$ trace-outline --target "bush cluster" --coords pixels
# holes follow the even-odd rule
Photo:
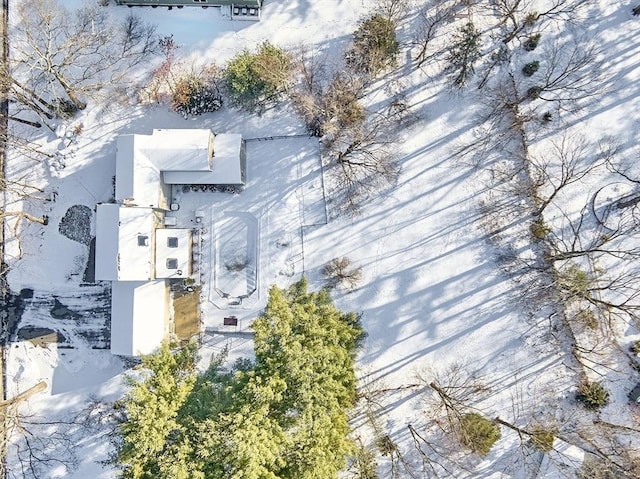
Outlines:
[[[217,111],[223,105],[223,100],[216,76],[203,77],[192,74],[178,79],[173,87],[171,102],[171,108],[185,117],[199,115],[204,113]]]

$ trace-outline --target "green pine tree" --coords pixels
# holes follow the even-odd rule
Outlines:
[[[266,310],[255,322],[255,362],[241,362],[231,373],[222,369],[223,355],[216,357],[207,371],[201,374],[194,373],[195,350],[193,346],[173,354],[165,344],[158,353],[144,358],[143,365],[150,370],[147,377],[133,381],[132,390],[123,401],[126,417],[120,429],[121,438],[116,457],[126,479],[331,479],[345,466],[347,457],[356,449],[347,435],[349,431],[347,412],[356,402],[355,354],[364,334],[357,314],[341,312],[334,306],[327,291],[309,293],[304,279],[287,290],[272,288]]]

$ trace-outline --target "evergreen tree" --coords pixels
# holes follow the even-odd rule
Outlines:
[[[245,50],[230,60],[223,73],[223,78],[225,82],[228,94],[232,102],[236,105],[251,109],[275,99],[286,87],[292,72],[292,63],[290,55],[282,49],[268,42],[264,42],[255,53]]]
[[[331,479],[346,465],[346,457],[355,449],[347,435],[349,431],[347,411],[356,401],[355,353],[364,335],[356,313],[344,313],[335,308],[327,291],[309,293],[304,279],[286,291],[272,287],[265,312],[255,321],[255,362],[241,362],[231,373],[221,370],[222,356],[215,358],[208,370],[197,376],[193,370],[196,349],[192,347],[173,355],[166,345],[156,354],[144,358],[143,363],[150,371],[148,377],[135,381],[132,390],[123,402],[127,418],[120,428],[122,439],[116,455],[126,479],[205,479]]]
[[[388,67],[396,65],[396,59],[399,52],[399,43],[396,38],[395,25],[391,19],[380,14],[375,14],[365,19],[354,33],[353,45],[346,55],[347,63],[354,71],[374,76]]]
[[[472,22],[470,22],[460,28],[456,36],[455,41],[450,50],[448,57],[449,64],[448,69],[454,73],[454,82],[457,87],[462,87],[466,84],[475,71],[475,62],[480,58],[481,34]]]
[[[195,382],[194,363],[196,347],[191,345],[175,353],[165,343],[158,352],[143,358],[143,366],[151,372],[142,380],[133,380],[133,387],[123,402],[127,419],[120,425],[121,441],[118,445],[117,458],[123,470],[122,477],[126,479],[142,479],[162,477],[160,472],[168,467],[161,464],[159,460],[168,448],[180,448],[174,439],[184,434],[184,428],[177,420],[178,413],[191,391]]]

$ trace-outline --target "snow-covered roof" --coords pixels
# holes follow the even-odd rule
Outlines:
[[[142,146],[146,146],[146,137],[142,135],[120,135],[117,139],[115,200],[120,201],[127,201],[134,205],[148,207],[158,207],[160,200],[160,185],[161,179],[160,170],[149,157],[139,151]]]
[[[132,207],[122,206],[115,204],[102,204],[97,206],[96,229],[96,279],[100,280],[125,281],[138,281],[149,280],[153,278],[153,245],[154,213],[151,208]]]
[[[146,157],[162,171],[210,171],[210,145],[213,134],[209,129],[154,129],[151,135],[137,135],[137,142],[136,147],[137,151]]]
[[[111,352],[118,355],[135,356],[151,353],[159,347],[166,336],[168,331],[167,321],[168,301],[167,287],[164,280],[139,282],[125,281],[126,282],[116,281],[112,282],[111,321]]]
[[[163,181],[167,184],[242,184],[242,163],[241,159],[242,139],[242,134],[219,134],[214,137],[213,154],[213,164],[211,170],[201,170],[181,171],[177,168],[163,169]]]
[[[120,205],[114,204],[98,204],[96,211],[96,234],[95,257],[95,278],[99,280],[115,280],[118,276],[117,262],[118,254],[118,234],[119,212]]]
[[[155,241],[155,272],[156,278],[185,278],[189,276],[191,272],[191,230],[187,229],[169,228],[165,229],[157,229]]]

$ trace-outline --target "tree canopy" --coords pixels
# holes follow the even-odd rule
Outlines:
[[[364,336],[357,313],[339,311],[333,304],[328,291],[308,292],[305,278],[286,291],[272,286],[265,312],[254,322],[255,338],[255,360],[238,362],[232,370],[222,369],[223,356],[215,357],[207,371],[199,373],[194,369],[196,349],[193,345],[173,354],[166,344],[158,352],[143,359],[143,365],[149,371],[144,377],[132,380],[132,388],[121,404],[125,414],[120,427],[115,460],[122,470],[121,477],[129,479],[165,478],[302,479],[326,479],[337,476],[354,447],[348,436],[347,411],[356,401],[355,354]]]
[[[231,59],[223,72],[223,78],[226,84],[228,94],[232,102],[236,105],[251,109],[264,104],[276,98],[285,89],[292,73],[292,63],[290,55],[282,49],[268,42],[263,42],[255,53],[245,50]]]

